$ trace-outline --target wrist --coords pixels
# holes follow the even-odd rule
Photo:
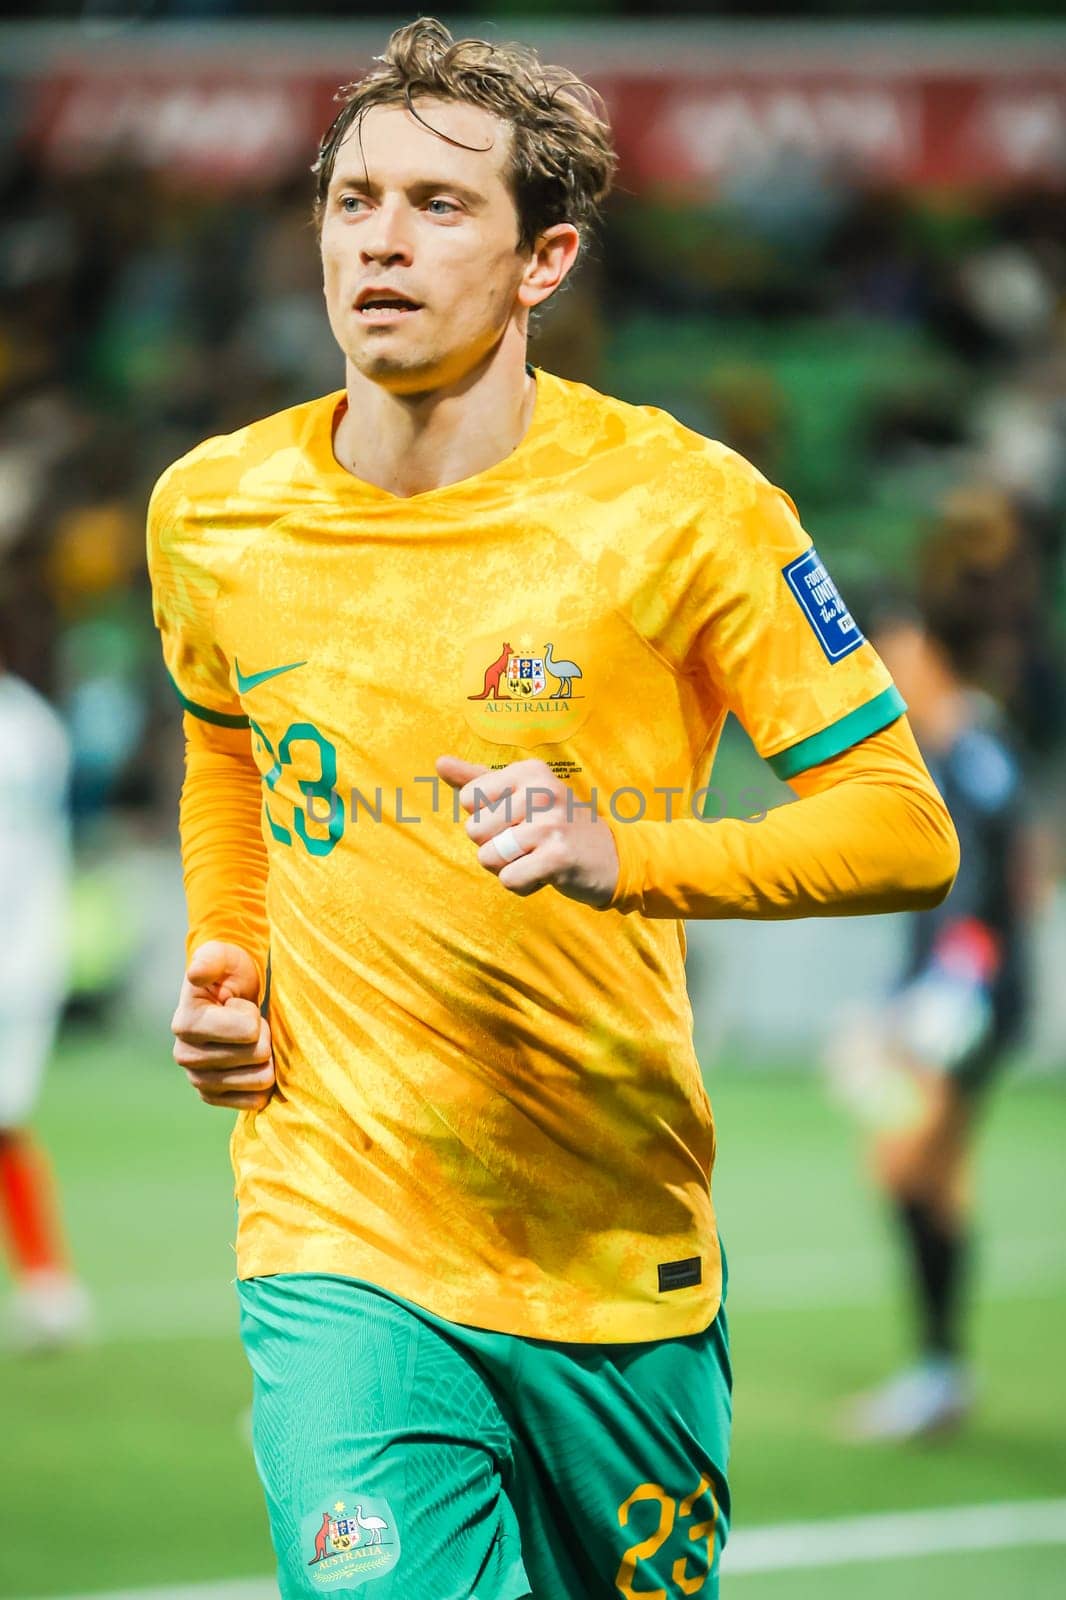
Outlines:
[[[644,861],[638,838],[639,824],[619,822],[605,819],[613,840],[618,861],[618,876],[612,896],[605,908],[626,914],[642,910],[644,879]]]

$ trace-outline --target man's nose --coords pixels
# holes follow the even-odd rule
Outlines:
[[[412,249],[408,221],[401,207],[385,203],[379,206],[364,224],[360,239],[360,253],[365,262],[375,261],[387,264],[409,264],[412,258]]]

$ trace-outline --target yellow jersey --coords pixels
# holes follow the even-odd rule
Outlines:
[[[781,776],[792,776],[890,725],[904,709],[884,667],[856,628],[787,499],[741,458],[674,421],[538,371],[536,407],[527,436],[510,456],[475,477],[404,499],[354,478],[336,462],[331,441],[347,398],[334,393],[198,447],[161,478],[149,512],[149,559],[166,663],[188,713],[236,732],[261,775],[276,1093],[265,1111],[239,1116],[234,1135],[240,1277],[287,1272],[340,1272],[379,1285],[455,1322],[552,1340],[613,1343],[692,1334],[715,1317],[722,1285],[711,1189],[715,1128],[693,1046],[681,921],[586,908],[551,890],[515,898],[482,869],[433,761],[443,752],[492,767],[535,754],[616,829],[697,815],[725,717],[732,709]]]

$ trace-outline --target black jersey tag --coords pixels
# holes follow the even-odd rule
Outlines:
[[[695,1257],[658,1265],[658,1285],[660,1293],[699,1285],[702,1280],[702,1267],[701,1258]]]

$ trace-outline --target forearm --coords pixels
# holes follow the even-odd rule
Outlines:
[[[258,968],[261,995],[264,987],[269,940],[266,906],[267,854],[261,831],[261,782],[251,752],[246,731],[214,728],[186,714],[186,774],[181,796],[180,823],[183,870],[188,913],[188,952],[211,939],[238,946],[248,952]]]
[[[611,908],[652,917],[778,919],[926,909],[939,903],[949,890],[958,866],[958,843],[950,817],[926,770],[904,718],[838,757],[791,780],[800,800],[773,810],[759,823],[730,820],[633,823],[613,826],[621,874]]]

